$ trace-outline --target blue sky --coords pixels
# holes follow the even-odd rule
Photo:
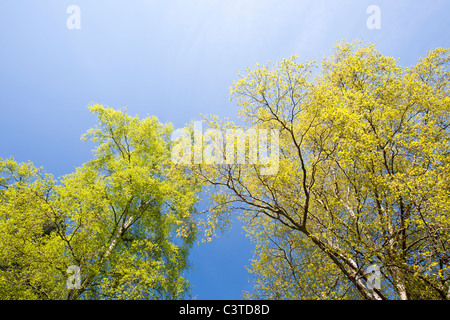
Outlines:
[[[95,125],[95,119],[86,108],[93,102],[117,108],[127,106],[129,113],[143,117],[147,114],[155,115],[163,122],[172,122],[176,129],[206,113],[235,118],[237,107],[229,98],[229,89],[238,72],[258,62],[276,61],[297,54],[300,60],[319,59],[330,54],[333,46],[343,40],[363,39],[376,45],[383,54],[397,58],[402,66],[412,65],[430,49],[450,46],[450,0],[417,1],[413,0],[397,1],[325,0],[305,1],[295,0],[160,1],[90,0],[16,0],[0,2],[0,137],[0,157],[5,158],[13,155],[17,161],[31,161],[56,176],[67,174],[91,158],[92,145],[80,141],[80,136],[89,128]],[[242,233],[239,224],[235,224],[229,234],[210,244],[195,246],[191,258],[196,270],[188,274],[198,299],[238,299],[243,290],[251,290],[245,266],[250,264],[252,246]],[[66,25],[68,5],[78,5],[81,11],[81,30],[69,30]],[[381,29],[369,30],[366,25],[368,6],[374,4],[381,8]]]

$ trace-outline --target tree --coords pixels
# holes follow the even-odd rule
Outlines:
[[[272,298],[325,298],[402,299],[449,299],[450,163],[449,127],[450,123],[449,50],[440,48],[431,51],[415,65],[409,68],[400,67],[396,60],[378,53],[375,46],[357,42],[337,44],[331,57],[322,60],[320,69],[315,62],[298,63],[296,57],[247,69],[233,85],[231,93],[241,107],[239,114],[248,126],[279,130],[279,171],[273,175],[261,175],[264,163],[193,165],[198,177],[212,186],[213,209],[210,214],[209,233],[213,234],[228,221],[233,211],[245,222],[247,233],[256,244],[255,256],[250,269],[255,278],[255,293],[249,297]],[[368,267],[375,264],[381,269],[381,287],[367,287]],[[235,123],[210,117],[206,119],[211,128],[223,130],[238,127]]]
[[[176,299],[185,297],[189,292],[189,283],[182,273],[189,267],[188,254],[197,233],[193,217],[195,212],[194,205],[198,200],[197,193],[201,187],[183,168],[172,166],[170,157],[171,143],[170,139],[171,125],[162,125],[156,117],[139,118],[127,115],[125,110],[118,111],[98,105],[92,105],[89,110],[98,116],[99,127],[88,131],[82,138],[97,144],[94,157],[74,172],[56,181],[53,177],[36,168],[30,163],[17,164],[13,159],[0,160],[0,299],[99,299],[108,298],[131,299]],[[81,279],[80,287],[69,290],[66,285],[69,275],[66,271],[71,264],[80,267]]]

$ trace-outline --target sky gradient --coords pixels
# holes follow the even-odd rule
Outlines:
[[[86,109],[90,103],[97,103],[116,108],[127,107],[130,114],[143,117],[148,114],[157,116],[161,122],[172,122],[177,129],[207,113],[235,118],[238,107],[229,98],[229,89],[239,72],[256,63],[264,63],[298,55],[300,60],[318,60],[330,54],[334,45],[344,40],[360,39],[376,44],[382,54],[396,58],[403,67],[413,65],[430,50],[439,47],[450,47],[450,0],[417,1],[413,0],[395,1],[323,0],[310,1],[290,0],[163,1],[73,0],[15,0],[0,2],[0,158],[13,157],[18,161],[31,161],[57,177],[72,172],[91,158],[93,145],[80,141],[80,136],[95,124],[95,117]],[[235,224],[229,233],[210,244],[201,244],[193,249],[191,260],[196,269],[187,275],[194,287],[193,295],[200,299],[239,299],[243,290],[251,290],[246,269],[252,256],[252,246],[241,230],[239,224]],[[76,4],[81,10],[81,30],[71,30],[66,27],[66,8]],[[381,29],[370,30],[366,25],[368,5],[377,5],[381,10]]]

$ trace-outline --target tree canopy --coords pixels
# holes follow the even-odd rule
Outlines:
[[[30,163],[17,163],[13,158],[0,160],[0,299],[177,299],[189,297],[190,286],[184,272],[189,268],[189,252],[202,227],[208,241],[225,229],[235,217],[243,221],[247,235],[256,245],[250,268],[254,283],[253,292],[243,293],[245,298],[291,299],[450,299],[450,49],[433,49],[412,67],[402,67],[396,59],[382,55],[375,46],[356,41],[337,44],[332,55],[320,61],[299,62],[296,56],[273,63],[248,68],[232,86],[231,95],[240,107],[238,115],[243,124],[213,116],[204,117],[211,132],[234,132],[224,140],[222,134],[211,134],[202,139],[195,125],[185,128],[182,147],[170,124],[163,124],[151,116],[141,119],[126,112],[94,104],[89,110],[97,116],[98,127],[90,129],[82,138],[96,145],[93,158],[70,174],[56,178]],[[207,220],[196,219],[196,204],[210,193]],[[80,281],[76,287],[68,287],[68,270],[80,270]],[[277,157],[276,165],[267,161],[267,142],[271,141],[270,155]],[[373,272],[379,271],[380,283],[373,282]]]
[[[245,126],[279,130],[279,171],[272,175],[261,175],[262,163],[248,164],[193,165],[198,176],[212,186],[213,209],[210,220],[210,234],[228,222],[232,211],[245,223],[247,233],[257,246],[250,270],[254,279],[254,293],[247,293],[246,297],[280,299],[448,299],[450,282],[450,179],[450,121],[449,50],[440,48],[431,51],[413,67],[401,67],[396,59],[382,55],[375,46],[356,41],[337,45],[332,55],[319,63],[312,61],[299,63],[296,57],[247,69],[233,85],[230,92],[241,108],[239,113]],[[380,269],[381,286],[373,288],[368,287],[368,268],[374,264]],[[206,117],[210,127],[223,130],[238,127],[233,121],[218,121],[216,117]]]
[[[183,168],[172,166],[170,155],[172,126],[160,124],[156,117],[139,118],[128,116],[125,110],[116,110],[98,105],[92,105],[89,110],[97,115],[99,127],[88,130],[82,139],[94,141],[96,146],[94,157],[74,172],[57,180],[29,163],[19,164],[12,159],[0,160],[0,299],[7,299],[179,299],[189,295],[189,283],[182,273],[189,267],[188,254],[196,235],[196,226],[193,221],[194,207],[200,187]],[[72,265],[80,268],[81,282],[78,288],[67,289],[66,281],[68,277],[67,268]]]

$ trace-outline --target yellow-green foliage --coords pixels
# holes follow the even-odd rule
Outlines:
[[[89,109],[98,116],[99,127],[88,131],[82,138],[91,140],[97,145],[94,158],[73,173],[63,177],[58,181],[36,169],[31,163],[19,164],[12,159],[0,160],[0,299],[57,299],[96,298],[142,299],[183,298],[188,294],[188,281],[181,275],[188,266],[187,256],[196,234],[193,215],[199,187],[183,168],[174,167],[170,160],[170,140],[171,126],[162,124],[154,117],[141,118],[128,116],[125,110],[119,111],[93,104]],[[81,271],[81,288],[68,290],[66,286],[67,275],[66,270],[69,265],[78,265]]]
[[[318,67],[316,62],[297,63],[297,57],[249,68],[231,88],[231,93],[241,107],[240,114],[249,125],[280,130],[280,163],[277,175],[261,176],[259,166],[245,165],[197,167],[198,176],[214,183],[215,206],[239,210],[239,217],[245,222],[248,235],[256,244],[255,257],[250,268],[255,280],[255,293],[248,297],[334,299],[359,297],[369,299],[399,298],[404,299],[447,299],[450,281],[449,233],[450,229],[450,144],[449,50],[440,48],[431,51],[413,67],[403,69],[394,58],[384,56],[372,45],[345,42],[337,45],[332,56],[323,60]],[[381,266],[383,288],[371,293],[366,286],[366,268],[373,264]],[[221,212],[213,212],[211,221],[220,221]],[[222,123],[222,128],[231,127],[234,123]]]

